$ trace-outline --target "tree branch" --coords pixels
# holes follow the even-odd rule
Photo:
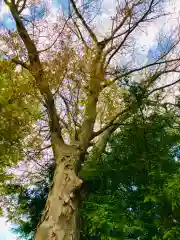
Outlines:
[[[111,121],[99,130],[98,131],[93,133],[92,138],[94,138],[101,134],[102,133],[109,128],[114,125],[115,120],[120,116],[121,116],[125,113],[127,113],[130,109],[130,107],[127,108],[117,114],[116,115]]]
[[[18,14],[22,14],[21,13],[25,8],[27,0],[23,0],[23,3],[21,7],[18,11]],[[17,5],[17,10],[18,8],[18,6],[20,2],[20,0],[18,4],[18,1],[16,7]]]
[[[125,16],[118,26],[113,30],[111,36],[109,38],[105,38],[104,40],[99,43],[101,44],[105,44],[106,46],[109,42],[118,37],[121,35],[125,34],[124,33],[120,34],[117,35],[119,36],[113,36],[115,35],[117,31],[119,31],[124,24],[128,17],[128,15],[125,15]]]
[[[79,28],[77,23],[74,21],[73,22],[78,32],[80,38],[85,47],[88,49],[88,46]],[[76,33],[75,33],[76,35],[78,34]]]
[[[26,64],[26,63],[21,61],[21,60],[14,58],[9,60],[13,61],[12,62],[18,65],[20,65],[24,68],[28,70],[30,70],[30,66]]]
[[[133,69],[114,78],[111,82],[108,83],[103,85],[103,88],[107,87],[114,83],[119,79],[127,76],[130,74],[140,71],[153,66],[164,64],[174,62],[179,61],[180,59],[176,58],[178,59],[163,60],[165,61],[158,62],[159,60],[158,58],[158,61],[148,64],[138,68]]]
[[[20,60],[16,57],[12,58],[9,58],[8,54],[7,53],[2,51],[4,55],[8,58],[8,60],[13,62],[14,63],[18,65],[20,65],[24,68],[28,70],[30,70],[30,66],[24,62]]]
[[[154,89],[148,93],[148,96],[157,91],[170,87],[180,82],[180,79],[176,80],[176,81],[166,85],[159,87]]]
[[[52,48],[53,46],[57,41],[60,36],[64,30],[67,23],[69,19],[70,18],[67,18],[64,24],[62,29],[58,34],[58,35],[55,39],[51,45],[46,48],[39,51],[37,52],[40,53],[44,52]]]
[[[158,106],[165,108],[167,111],[167,105],[168,105],[180,108],[180,104],[173,103],[169,102],[165,102],[161,104],[158,104]],[[157,102],[155,101],[151,101],[153,100],[147,102],[147,104],[151,106],[157,106]]]
[[[121,43],[119,45],[110,56],[108,60],[107,59],[106,67],[106,69],[109,64],[111,60],[114,56],[120,49],[121,48],[128,37],[137,27],[140,23],[144,21],[144,20],[148,15],[151,11],[153,6],[153,4],[155,0],[151,0],[150,4],[148,9],[140,19],[131,27],[129,27],[128,31]]]
[[[76,14],[82,23],[83,25],[90,35],[93,41],[97,44],[98,42],[97,38],[95,34],[92,30],[88,25],[83,17],[79,11],[74,0],[70,0],[72,6]]]
[[[91,141],[89,144],[89,146],[93,146],[93,148],[91,152],[89,153],[88,157],[93,158],[95,162],[96,161],[98,162],[100,158],[106,147],[108,141],[112,133],[116,130],[117,126],[111,126],[102,133],[99,137],[96,143],[94,144],[93,145]],[[87,160],[83,157],[78,160],[76,167],[78,173],[81,169],[85,160]]]

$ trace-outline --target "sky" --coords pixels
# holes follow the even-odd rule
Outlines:
[[[149,61],[159,56],[159,55],[163,50],[163,46],[157,46],[156,38],[159,31],[163,26],[168,32],[174,25],[175,18],[176,18],[174,14],[174,19],[173,17],[160,20],[154,24],[150,24],[148,28],[144,32],[142,31],[138,38],[139,45],[143,45],[142,58],[143,60],[143,55],[148,58]],[[101,15],[96,18],[97,28],[102,34],[106,31],[109,25],[109,15],[113,13],[114,9],[114,4],[115,0],[103,0],[102,9]],[[11,29],[15,28],[14,22],[11,18],[7,7],[3,4],[3,0],[0,0],[0,23],[3,23],[5,27]],[[15,240],[17,239],[14,234],[10,231],[11,225],[6,223],[4,218],[0,217],[0,240]],[[174,12],[179,15],[180,10],[180,0],[167,0],[167,4],[165,7],[167,12]],[[65,9],[67,0],[52,0],[51,6],[54,12],[59,6],[59,2]],[[171,46],[172,40],[171,38],[166,36],[163,40],[165,45],[169,47]],[[28,14],[30,10],[26,9],[23,14]],[[50,2],[51,0],[42,0]]]
[[[0,21],[1,25],[3,22],[3,26],[9,29],[13,29],[15,28],[15,24],[10,14],[7,6],[5,5],[3,0],[0,0]],[[56,9],[61,5],[62,5],[63,8],[65,8],[67,0],[60,0],[62,1],[54,0],[44,0],[41,2],[49,2],[47,3],[51,5],[51,8]],[[33,12],[33,9],[28,9],[26,8],[23,12],[24,15],[30,15],[31,12]],[[40,5],[38,6],[36,6],[36,9],[37,15],[38,17],[40,10],[41,12],[41,8],[42,9]],[[61,1],[61,4],[60,3]],[[38,11],[39,9],[39,12]]]
[[[5,218],[1,217],[0,218],[0,240],[17,240],[17,235],[13,234],[11,231],[11,225],[7,223],[6,222]]]

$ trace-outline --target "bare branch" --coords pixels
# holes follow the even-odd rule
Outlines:
[[[62,99],[66,107],[66,112],[70,114],[72,121],[76,129],[76,127],[81,127],[81,125],[79,125],[77,121],[75,119],[71,110],[70,109],[68,101],[61,93],[60,96]],[[69,129],[70,127],[66,122],[66,128]]]
[[[71,113],[67,99],[61,94],[60,93],[60,97],[64,100],[63,101],[66,107],[67,113]]]
[[[77,30],[81,40],[85,47],[88,48],[88,46],[85,40],[84,39],[84,38],[79,28],[77,23],[73,20],[73,22]]]
[[[9,57],[6,52],[2,52],[4,51],[1,52],[7,57],[9,61],[11,61],[16,64],[19,65],[20,65],[24,68],[28,70],[30,70],[30,66],[24,62],[20,60],[16,57],[12,58],[9,58]]]
[[[150,5],[149,3],[149,7],[148,9],[140,19],[139,19],[131,28],[129,24],[129,28],[127,34],[125,35],[123,40],[122,41],[110,56],[106,64],[106,68],[108,66],[111,60],[117,52],[118,52],[125,42],[130,34],[134,31],[141,22],[143,22],[148,15],[151,11],[153,6],[153,4],[155,1],[156,0],[151,0]]]
[[[130,70],[120,75],[119,75],[112,80],[112,81],[108,83],[103,85],[103,88],[107,87],[114,83],[119,79],[127,76],[131,74],[145,69],[153,66],[164,64],[169,63],[176,62],[180,60],[179,58],[175,58],[177,59],[173,59],[161,61],[159,63],[159,60],[149,64],[142,66],[141,67]],[[176,70],[171,70],[173,72]],[[164,73],[168,71],[164,71],[163,71]],[[169,71],[170,73],[170,69]]]
[[[48,145],[42,148],[38,148],[35,150],[29,150],[27,151],[28,153],[39,152],[43,151],[52,147],[51,143],[50,145]]]
[[[65,121],[64,119],[60,118],[59,117],[60,121],[60,124],[61,122],[63,126],[68,130],[69,130],[69,126],[68,125]]]
[[[100,42],[100,44],[104,43],[106,45],[111,41],[116,38],[126,33],[126,31],[123,33],[119,34],[116,36],[115,37],[116,32],[120,30],[120,29],[124,24],[128,17],[128,15],[125,15],[125,16],[118,26],[113,30],[111,36],[108,38],[107,38]]]
[[[83,17],[79,11],[74,0],[70,0],[70,1],[75,12],[78,17],[82,23],[83,25],[90,35],[93,41],[97,44],[98,42],[97,38],[95,34],[92,30],[88,25]]]
[[[174,82],[171,83],[160,87],[154,89],[147,94],[150,95],[155,92],[161,90],[165,89],[166,88],[170,87],[180,82],[180,78]]]
[[[158,106],[159,106],[166,109],[167,111],[167,106],[170,105],[171,106],[180,108],[180,105],[175,103],[169,102],[165,102],[161,104],[158,104]],[[147,104],[151,106],[157,106],[157,102],[155,101],[148,101]]]

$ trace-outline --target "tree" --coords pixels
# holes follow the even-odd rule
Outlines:
[[[82,174],[85,179],[89,193],[86,200],[83,204],[82,213],[84,239],[129,239],[133,238],[138,239],[171,239],[178,238],[179,234],[178,225],[179,227],[179,206],[174,198],[175,196],[179,196],[179,189],[176,183],[179,173],[179,161],[175,161],[175,157],[179,149],[179,127],[172,120],[172,116],[164,115],[155,112],[151,114],[143,120],[141,113],[135,116],[130,124],[123,127],[121,131],[114,134],[109,142],[106,152],[102,155],[101,160],[97,165],[89,158]],[[167,186],[171,187],[171,183],[177,190],[168,189]],[[174,200],[176,202],[173,208]]]
[[[12,62],[19,64],[24,68],[27,69],[35,82],[35,88],[39,90],[41,100],[44,108],[46,109],[50,135],[50,139],[56,166],[52,187],[49,193],[43,216],[37,228],[35,240],[55,238],[59,240],[66,239],[79,239],[78,218],[78,212],[81,188],[83,182],[79,175],[81,169],[89,148],[92,143],[96,143],[94,148],[100,153],[104,148],[107,142],[109,135],[117,128],[121,121],[127,120],[140,105],[143,100],[152,105],[155,103],[150,98],[157,92],[172,86],[179,82],[178,78],[167,85],[156,86],[156,84],[165,74],[178,71],[178,58],[170,56],[180,40],[179,39],[158,58],[154,62],[141,66],[121,68],[118,70],[111,65],[112,60],[118,52],[129,51],[133,52],[133,49],[128,47],[133,40],[132,35],[136,33],[138,27],[163,15],[160,11],[162,1],[157,0],[145,1],[134,0],[124,1],[121,5],[117,0],[117,11],[112,19],[112,30],[108,37],[101,40],[93,29],[92,25],[89,21],[88,7],[86,3],[82,10],[74,0],[70,0],[69,12],[65,14],[65,19],[62,25],[63,35],[66,41],[58,41],[60,34],[47,48],[39,50],[37,36],[35,32],[36,26],[35,16],[29,19],[24,17],[23,11],[29,4],[33,7],[40,3],[29,3],[24,1],[4,0],[9,8],[16,25],[16,30],[13,32],[8,31],[8,36],[3,34],[3,39],[9,40],[9,36],[14,36],[15,41],[11,44],[11,41],[6,41],[17,50],[12,57],[6,53]],[[142,101],[129,102],[128,105],[118,101],[108,107],[107,102],[108,98],[102,98],[105,93],[111,89],[115,88],[117,96],[121,95],[116,83],[117,79],[121,82],[123,78],[130,76],[134,73],[142,74],[145,68],[148,76],[140,82],[139,86],[144,89],[146,94],[141,94]],[[65,69],[57,64],[60,58],[62,62],[62,56],[67,56],[63,50],[69,47],[71,51],[71,55],[65,58],[74,66],[73,75],[71,68],[67,64]],[[76,37],[78,45],[83,44],[78,48],[72,47],[67,45]],[[48,53],[49,49],[52,49],[51,55],[53,59],[43,60],[42,54]],[[54,46],[60,44],[58,54],[56,49],[53,51]],[[67,114],[63,117],[62,104]],[[91,7],[94,1],[87,4]],[[165,107],[172,105],[163,103]],[[77,56],[81,59],[77,61]],[[49,69],[53,69],[52,74]],[[57,83],[55,77],[57,73]],[[19,42],[18,47],[15,43]],[[87,34],[90,40],[86,38]],[[98,130],[95,124],[98,124]],[[56,63],[54,67],[52,63]],[[104,115],[102,110],[104,108]]]

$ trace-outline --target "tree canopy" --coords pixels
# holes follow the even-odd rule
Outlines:
[[[32,80],[31,79],[26,72],[20,74],[15,71],[16,65],[10,62],[4,60],[0,60],[0,113],[0,153],[0,174],[2,183],[5,176],[3,173],[7,168],[12,166],[18,163],[18,161],[23,160],[25,151],[25,147],[28,146],[28,140],[24,140],[33,129],[33,125],[38,119],[40,115],[40,109],[39,100],[35,98],[35,91],[33,96]]]

